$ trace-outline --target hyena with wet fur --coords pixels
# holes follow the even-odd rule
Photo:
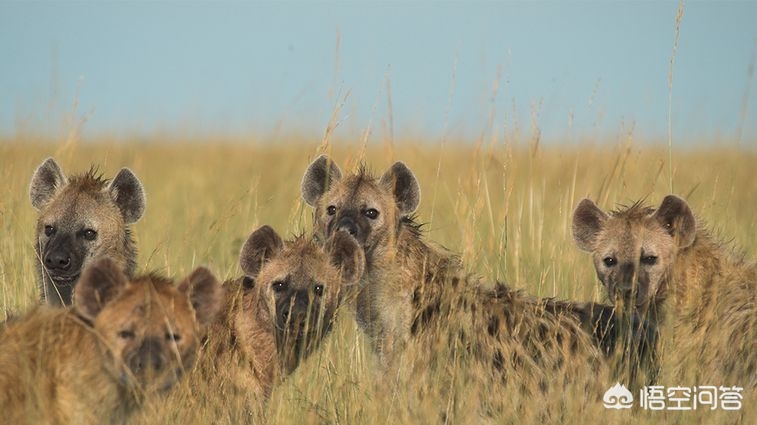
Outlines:
[[[664,371],[666,376],[675,376],[706,385],[737,385],[754,389],[757,385],[757,266],[718,241],[698,222],[685,200],[669,194],[656,209],[637,202],[629,207],[607,213],[601,210],[589,199],[582,200],[574,212],[573,223],[574,238],[579,248],[592,254],[596,272],[611,299],[661,325],[675,342],[675,347],[663,362],[664,368],[677,369]]]
[[[97,174],[94,168],[84,174],[66,177],[54,159],[48,158],[36,169],[30,184],[31,203],[40,212],[37,223],[35,249],[37,257],[42,301],[58,306],[71,304],[75,286],[84,267],[95,258],[107,255],[122,268],[128,277],[133,275],[136,261],[136,249],[128,225],[134,223],[143,215],[145,207],[145,196],[143,188],[136,176],[127,168],[122,168],[112,181],[107,181]]]
[[[317,349],[331,328],[343,298],[362,276],[365,261],[362,250],[353,238],[339,231],[322,246],[303,236],[285,242],[270,226],[262,226],[250,235],[240,252],[240,265],[246,276],[225,283],[225,304],[217,321],[209,328],[207,340],[183,394],[178,392],[171,396],[176,400],[189,397],[193,401],[182,401],[181,405],[199,403],[189,412],[206,412],[215,422],[225,418],[234,423],[263,420],[259,415],[275,384],[295,370],[301,362]],[[164,419],[171,422],[182,421],[193,418],[172,417]],[[181,415],[183,412],[163,412],[169,415]],[[201,394],[203,389],[209,390],[211,394]]]
[[[314,208],[315,238],[326,238],[338,231],[346,231],[362,244],[366,257],[366,272],[361,280],[355,308],[358,323],[367,334],[383,365],[392,370],[407,362],[402,356],[423,347],[435,347],[440,340],[449,346],[459,347],[485,369],[499,372],[483,374],[495,380],[506,379],[508,375],[527,376],[542,389],[551,385],[562,390],[561,381],[583,382],[586,388],[594,387],[605,366],[598,349],[592,343],[590,333],[585,331],[577,317],[580,310],[589,321],[603,316],[597,312],[601,308],[612,310],[611,306],[596,305],[597,313],[587,310],[592,306],[551,300],[539,300],[500,284],[493,288],[464,273],[458,258],[445,249],[426,242],[411,216],[419,203],[420,189],[412,172],[401,162],[395,163],[378,179],[362,170],[344,177],[338,167],[325,156],[321,156],[310,165],[303,178],[302,193],[304,200]],[[420,362],[428,362],[435,352],[421,349]]]
[[[122,423],[147,399],[159,396],[171,388],[186,370],[191,369],[200,341],[200,328],[210,322],[220,306],[220,286],[214,276],[205,268],[198,268],[188,277],[176,285],[170,280],[152,274],[130,279],[122,271],[120,265],[107,258],[101,258],[86,266],[75,289],[76,303],[70,308],[56,308],[43,305],[7,324],[0,336],[0,408],[3,423],[26,424],[85,424]]]

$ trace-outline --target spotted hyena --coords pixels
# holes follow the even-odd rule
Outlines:
[[[142,216],[145,208],[145,196],[143,188],[136,176],[127,168],[122,168],[112,181],[103,180],[92,168],[89,172],[67,178],[53,158],[48,158],[36,170],[31,180],[30,195],[32,204],[39,212],[36,231],[37,239],[35,244],[41,287],[41,299],[52,305],[71,305],[75,287],[83,267],[97,257],[108,256],[129,276],[133,275],[136,258],[136,249],[128,227]]]
[[[356,304],[356,314],[359,325],[368,335],[384,366],[391,370],[418,363],[426,366],[437,363],[435,356],[445,357],[437,364],[449,364],[449,356],[473,361],[494,384],[513,376],[527,376],[540,387],[564,388],[563,382],[581,380],[589,389],[606,368],[600,352],[592,343],[591,336],[582,328],[573,311],[581,306],[538,299],[502,284],[491,284],[465,274],[458,258],[445,249],[426,242],[412,216],[420,200],[419,186],[412,172],[401,162],[395,163],[378,179],[362,170],[344,177],[338,167],[323,155],[310,165],[302,181],[302,195],[306,202],[315,208],[314,217],[316,238],[326,238],[338,231],[345,231],[361,243],[366,255],[366,273],[361,281]]]
[[[458,257],[443,247],[430,244],[422,239],[420,228],[413,220],[412,215],[420,202],[420,187],[412,172],[402,162],[397,162],[378,180],[361,168],[357,173],[343,176],[340,169],[327,156],[321,155],[309,166],[302,180],[302,197],[314,210],[315,239],[324,240],[339,230],[349,233],[362,245],[366,258],[366,272],[361,280],[356,302],[356,317],[360,326],[369,336],[382,361],[386,364],[394,352],[400,351],[409,337],[413,313],[411,307],[415,283],[420,284],[437,276],[442,281],[448,271],[456,271],[460,265]]]
[[[664,361],[665,368],[680,369],[678,375],[695,374],[694,379],[701,384],[716,382],[726,385],[757,386],[757,267],[718,242],[697,222],[687,202],[673,195],[668,195],[656,209],[637,202],[629,207],[607,213],[598,208],[591,200],[583,199],[575,210],[573,221],[573,235],[579,248],[592,254],[596,271],[610,298],[616,300],[628,310],[639,312],[654,322],[670,325],[676,347],[668,356],[675,361]]]
[[[0,336],[0,410],[6,423],[93,424],[123,422],[142,401],[169,390],[186,369],[192,366],[199,343],[198,327],[209,323],[220,306],[220,286],[214,276],[205,268],[199,268],[177,285],[170,280],[154,275],[148,275],[131,279],[123,273],[119,264],[105,257],[86,265],[75,289],[76,301],[74,306],[63,309],[43,305],[8,324]]]
[[[358,244],[348,235],[338,232],[322,246],[303,236],[285,242],[270,226],[262,226],[249,236],[240,253],[240,265],[246,276],[224,283],[226,301],[218,320],[209,328],[206,346],[187,386],[189,391],[196,394],[205,387],[212,393],[199,395],[200,410],[211,412],[210,418],[228,418],[232,422],[246,422],[253,421],[268,398],[275,383],[294,371],[301,361],[315,351],[331,328],[341,301],[349,286],[356,285],[364,270],[364,255]],[[218,399],[219,392],[226,394],[224,398]],[[178,399],[186,396],[175,394]]]

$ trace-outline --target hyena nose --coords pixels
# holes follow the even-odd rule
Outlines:
[[[45,265],[48,269],[68,270],[71,264],[71,258],[67,253],[59,251],[54,251],[47,254],[44,259]]]
[[[618,291],[622,294],[626,295],[631,293],[633,288],[636,286],[636,282],[638,278],[637,274],[637,270],[634,264],[630,263],[625,263],[620,266],[619,272],[618,287]]]
[[[337,230],[345,231],[353,237],[357,235],[358,231],[357,225],[353,220],[348,218],[344,218],[338,222],[337,226]]]
[[[147,338],[138,349],[136,354],[131,359],[128,366],[136,373],[146,370],[150,370],[154,372],[162,370],[165,362],[163,356],[162,343],[158,340],[154,338]]]

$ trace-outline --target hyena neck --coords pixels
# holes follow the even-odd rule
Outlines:
[[[424,285],[435,279],[434,276],[441,273],[445,274],[459,272],[462,268],[459,259],[454,253],[441,246],[425,241],[423,235],[418,226],[410,222],[410,224],[403,224],[400,228],[396,244],[398,266],[412,277],[414,282],[418,285]]]
[[[734,259],[724,251],[723,247],[704,230],[698,230],[694,242],[689,246],[679,251],[674,264],[669,285],[675,301],[674,305],[677,313],[681,313],[688,309],[700,307],[703,298],[707,298],[706,294],[717,289],[717,284],[722,280],[718,278],[735,267],[738,261]]]
[[[395,243],[384,250],[384,257],[375,259],[369,266],[366,274],[363,279],[365,283],[357,298],[356,316],[359,326],[370,338],[374,352],[378,353],[385,366],[393,362],[411,336],[417,310],[438,302],[439,293],[444,286],[448,286],[446,281],[462,269],[456,256],[442,247],[427,243],[416,225],[409,223],[400,226]]]

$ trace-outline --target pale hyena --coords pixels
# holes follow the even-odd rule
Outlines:
[[[629,207],[607,213],[598,208],[591,200],[585,199],[578,206],[573,217],[573,234],[579,248],[592,254],[597,274],[611,299],[616,300],[628,311],[638,312],[652,321],[661,324],[668,323],[676,345],[662,365],[672,374],[694,378],[700,384],[719,382],[725,385],[756,386],[757,380],[757,266],[718,242],[698,223],[687,203],[674,195],[668,195],[656,209],[636,203]]]
[[[36,170],[31,180],[30,195],[32,204],[39,212],[36,230],[36,241],[35,245],[41,290],[41,299],[52,305],[58,306],[71,304],[75,286],[83,267],[97,257],[108,256],[129,276],[133,276],[136,260],[136,249],[128,225],[137,221],[143,214],[145,207],[145,196],[143,188],[136,176],[127,168],[122,168],[112,181],[104,180],[92,169],[84,174],[66,177],[53,159],[48,157]]]

